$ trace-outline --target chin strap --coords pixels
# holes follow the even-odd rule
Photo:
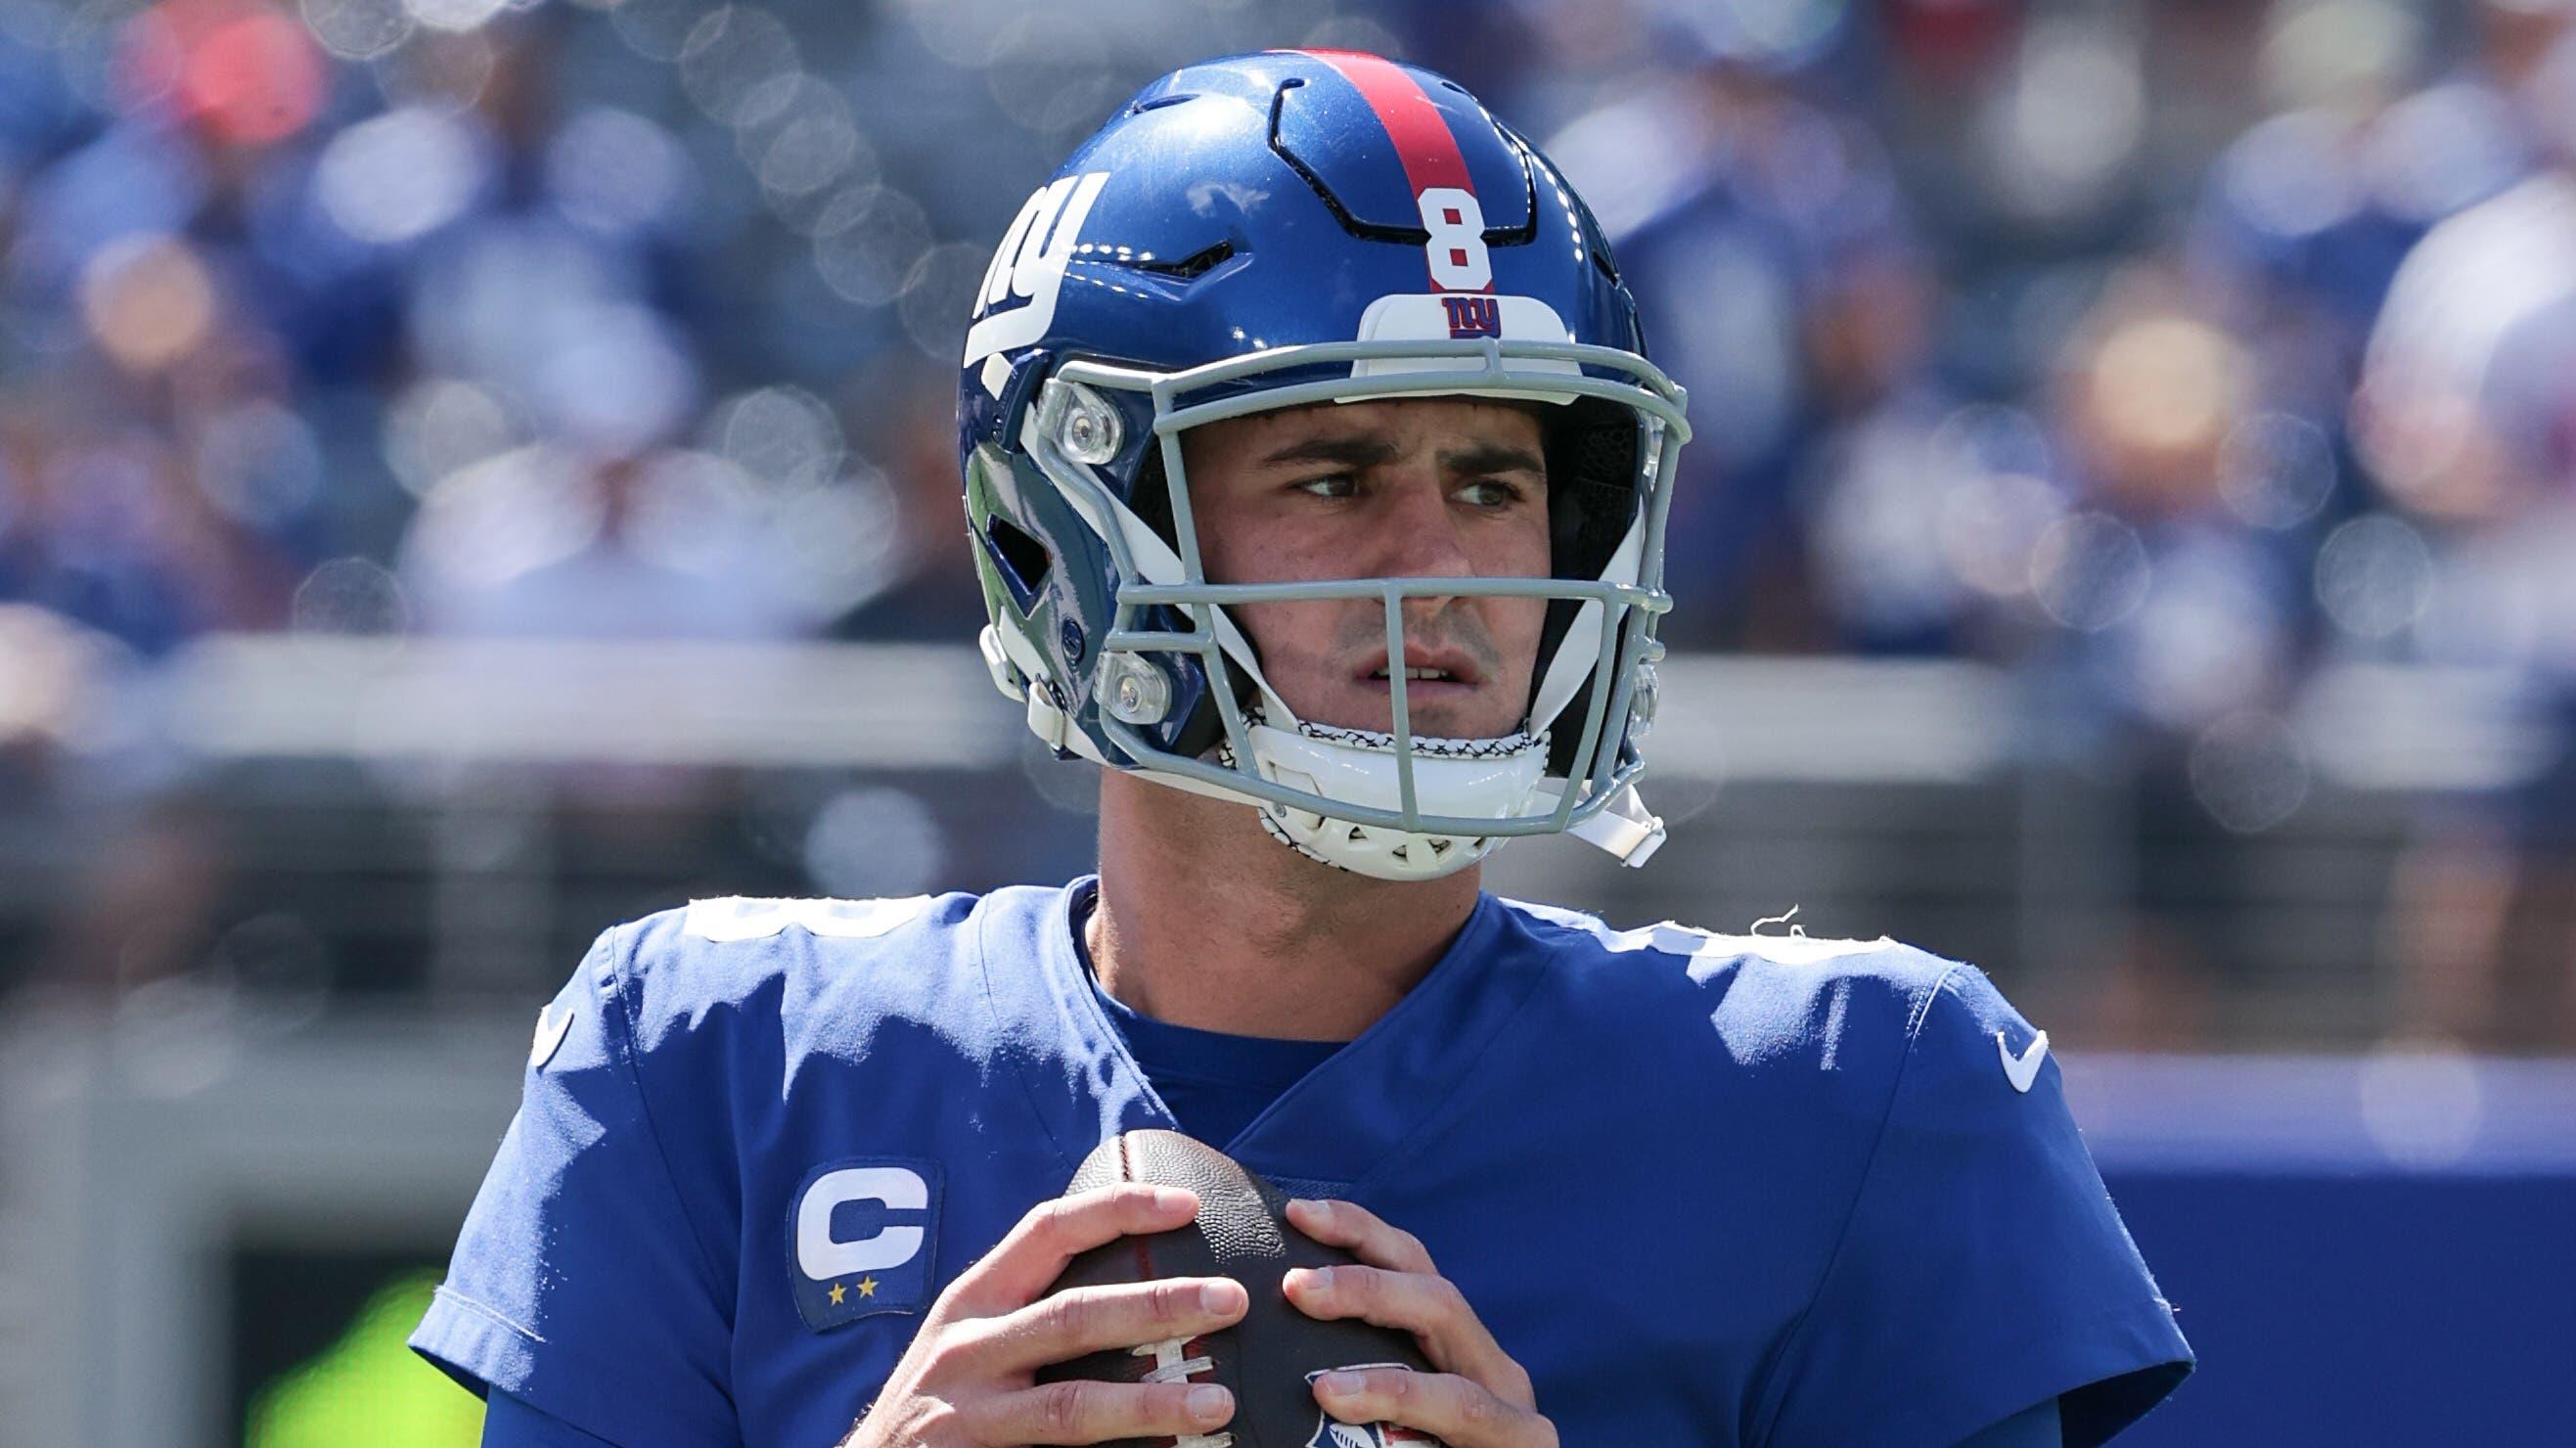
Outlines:
[[[1600,811],[1571,825],[1567,833],[1612,855],[1628,868],[1642,867],[1666,840],[1666,822],[1646,809],[1634,784],[1623,787]],[[1552,779],[1542,786],[1542,793],[1561,798],[1562,784]]]

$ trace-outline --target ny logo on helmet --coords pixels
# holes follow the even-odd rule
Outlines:
[[[1490,295],[1442,295],[1440,299],[1446,311],[1449,334],[1453,339],[1501,337],[1501,315],[1499,299]]]
[[[972,367],[987,357],[1040,342],[1052,327],[1062,284],[1083,225],[1108,176],[1106,171],[1060,178],[1034,193],[1022,207],[1001,242],[978,291],[961,365]],[[1005,306],[1014,297],[1025,300],[1023,305]]]

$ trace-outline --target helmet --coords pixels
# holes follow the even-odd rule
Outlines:
[[[980,643],[995,680],[1050,747],[1183,789],[1254,805],[1273,836],[1320,861],[1384,879],[1431,878],[1466,867],[1512,836],[1570,831],[1637,865],[1663,837],[1633,790],[1654,705],[1663,533],[1676,451],[1687,436],[1682,391],[1646,360],[1635,308],[1591,215],[1550,163],[1452,81],[1369,54],[1278,50],[1188,66],[1142,90],[1025,203],[1004,236],[976,297],[962,360],[959,417],[968,520],[990,621]],[[1551,578],[1348,578],[1260,584],[1209,581],[1202,569],[1180,439],[1193,425],[1305,404],[1432,395],[1494,396],[1545,404]],[[1549,604],[1523,727],[1505,738],[1439,739],[1411,733],[1402,668],[1391,670],[1391,729],[1361,731],[1302,720],[1264,677],[1257,649],[1226,611],[1234,603],[1366,598],[1384,602],[1389,659],[1403,659],[1405,598],[1538,595]]]

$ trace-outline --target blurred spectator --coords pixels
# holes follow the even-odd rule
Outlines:
[[[155,772],[108,768],[150,749],[126,716],[144,701],[131,652],[116,640],[36,606],[0,603],[0,823],[18,826],[0,830],[0,994],[30,981],[89,995],[107,995],[190,969],[212,941],[205,929],[217,906],[223,873],[220,848],[205,818],[178,791],[162,788]]]
[[[2266,412],[2254,357],[2162,262],[2141,262],[2115,275],[2071,337],[2052,408],[2070,492],[2070,510],[2036,538],[2029,559],[2032,600],[2053,628],[2035,643],[2050,703],[2038,717],[2060,739],[2061,761],[2115,766],[2114,814],[2130,843],[2127,921],[2110,964],[2095,1030],[2132,1044],[2172,1046],[2202,1041],[2217,988],[2260,966],[2232,931],[2250,859],[2242,838],[2281,823],[2304,802],[2309,766],[2284,716],[2296,685],[2304,607],[2302,528],[2323,500],[2314,454],[2322,450],[2288,415]],[[2314,493],[2286,504],[2274,470],[2288,468]]]
[[[2576,52],[2565,15],[2494,6],[2497,32],[2520,43],[2514,110],[2536,153],[2533,175],[2436,226],[2400,269],[2371,340],[2353,414],[2361,446],[2395,511],[2367,521],[2403,552],[2415,586],[2394,629],[2337,619],[2359,648],[2379,637],[2426,662],[2498,672],[2511,679],[2523,713],[2553,745],[2537,766],[2457,808],[2429,813],[2397,875],[2390,934],[2405,980],[2394,1028],[2399,1034],[2531,1047],[2576,1043],[2576,764],[2576,497],[2567,488],[2576,445]]]
[[[404,548],[402,572],[423,627],[433,632],[518,637],[757,639],[788,634],[796,622],[786,599],[773,594],[767,530],[758,527],[744,479],[704,456],[674,453],[593,463],[558,448],[537,444],[470,466],[432,489]]]
[[[1923,360],[1932,279],[1922,266],[1887,159],[1868,128],[1799,84],[1804,70],[1844,41],[1850,15],[1836,7],[1796,7],[1797,22],[1763,26],[1744,7],[1648,5],[1647,33],[1680,68],[1646,73],[1632,89],[1567,125],[1546,148],[1595,209],[1644,308],[1649,349],[1692,394],[1695,436],[1671,517],[1668,574],[1692,602],[1665,621],[1664,635],[1681,643],[1749,642],[1762,646],[1813,646],[1817,622],[1806,608],[1789,497],[1806,450],[1839,425],[1878,404]]]

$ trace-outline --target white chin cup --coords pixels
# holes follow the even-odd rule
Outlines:
[[[1412,739],[1417,806],[1422,814],[1501,819],[1528,815],[1545,774],[1546,736],[1523,733],[1496,739]],[[1416,833],[1336,819],[1286,804],[1267,802],[1257,806],[1264,825],[1276,839],[1321,862],[1375,878],[1413,881],[1443,877],[1480,861],[1501,844],[1504,837]],[[1248,735],[1257,771],[1266,781],[1359,806],[1395,811],[1402,807],[1393,734],[1302,723],[1294,731],[1252,721]]]

